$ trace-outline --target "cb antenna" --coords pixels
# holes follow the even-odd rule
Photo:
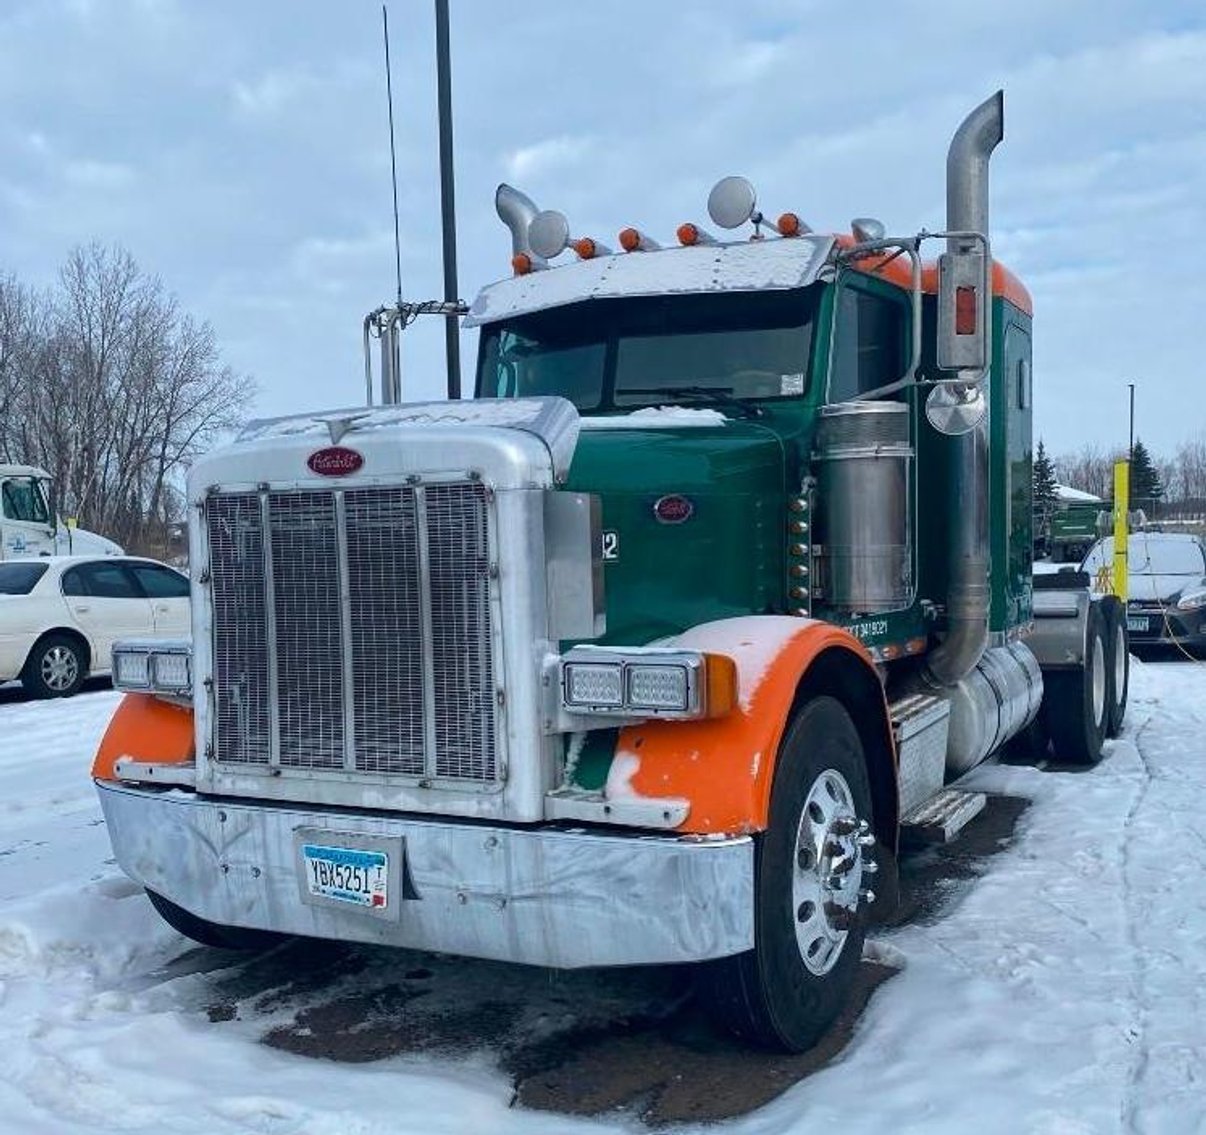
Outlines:
[[[402,290],[399,219],[396,161],[396,149],[393,107],[389,36],[387,7],[383,3],[382,8],[385,72],[387,91],[388,119],[390,142],[391,170],[395,248],[397,301],[400,308],[402,303]]]

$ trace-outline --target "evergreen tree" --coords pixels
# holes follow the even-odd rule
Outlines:
[[[1053,462],[1047,454],[1044,443],[1040,438],[1034,459],[1032,472],[1033,488],[1034,532],[1036,547],[1036,552],[1045,552],[1050,534],[1051,521],[1057,505],[1057,484]]]
[[[1129,491],[1132,507],[1141,508],[1152,513],[1156,505],[1163,496],[1164,490],[1158,473],[1147,449],[1140,440],[1136,440],[1131,458]]]

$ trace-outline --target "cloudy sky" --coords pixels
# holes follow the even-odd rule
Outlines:
[[[1035,380],[1039,429],[1054,452],[1126,440],[1127,382],[1137,383],[1137,433],[1161,452],[1206,429],[1200,330],[1206,320],[1206,7],[1198,0],[865,1],[859,6],[814,0],[452,1],[461,294],[508,272],[509,238],[492,211],[494,185],[507,179],[570,216],[575,233],[613,238],[628,223],[668,238],[681,220],[704,217],[707,188],[730,171],[751,176],[767,213],[795,209],[816,228],[843,229],[853,215],[878,215],[893,232],[942,227],[945,146],[963,114],[1000,85],[1006,89],[1006,140],[994,159],[994,250],[1024,278],[1036,299]],[[70,246],[94,239],[122,244],[217,330],[227,362],[257,379],[261,414],[354,403],[361,391],[360,323],[365,311],[393,295],[393,250],[379,4],[357,0],[0,0],[0,267],[31,283],[49,283]],[[432,2],[391,0],[405,294],[414,299],[441,294]],[[442,330],[433,324],[407,332],[405,398],[440,397],[443,387]],[[476,353],[475,336],[464,333],[467,367]]]

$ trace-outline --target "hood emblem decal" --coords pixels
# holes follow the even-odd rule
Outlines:
[[[662,524],[673,525],[681,524],[690,519],[694,512],[694,504],[689,498],[680,494],[668,494],[657,499],[653,505],[653,512],[656,519]]]

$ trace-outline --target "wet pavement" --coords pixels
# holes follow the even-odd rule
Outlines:
[[[487,1059],[513,1082],[515,1106],[576,1115],[626,1115],[653,1127],[730,1118],[755,1109],[834,1060],[846,1046],[868,1001],[897,971],[867,952],[848,1009],[816,1047],[801,1055],[749,1050],[715,1027],[691,995],[691,970],[670,967],[562,972],[380,948],[293,940],[270,952],[242,960],[222,951],[198,948],[183,954],[152,980],[199,976],[200,1012],[215,1028],[251,1029],[263,1044],[319,1061],[361,1063],[411,1055],[455,1061]],[[954,844],[905,857],[900,869],[900,903],[888,926],[939,920],[971,888],[991,857],[1009,844],[1027,801],[997,795]]]

